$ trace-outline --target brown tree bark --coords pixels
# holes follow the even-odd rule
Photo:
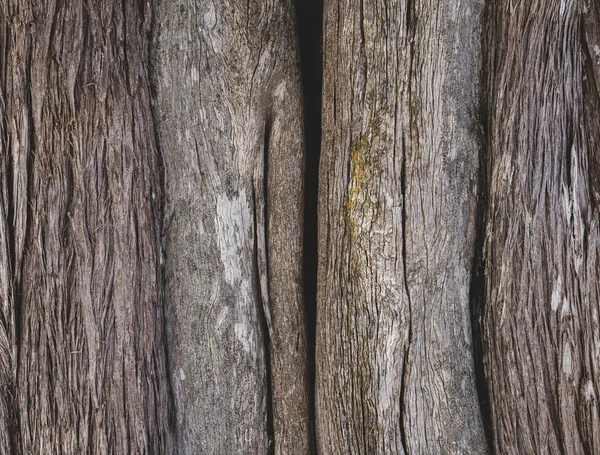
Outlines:
[[[304,181],[315,184],[317,169],[304,170],[302,100],[292,0],[153,0],[0,0],[0,454],[152,453],[156,454],[311,453],[311,425],[316,425],[318,453],[479,454],[600,453],[600,7],[597,0],[515,0],[357,0],[325,1],[322,154],[319,179],[318,269],[316,353],[310,353],[302,278]],[[491,415],[479,401],[488,399],[475,385],[475,372],[484,362]],[[316,355],[315,423],[311,414],[310,355]],[[488,448],[481,421],[489,420],[494,447]],[[474,359],[474,342],[484,360]]]
[[[306,453],[309,449],[306,341],[301,279],[303,163],[302,108],[291,5],[266,2],[194,3],[187,8],[170,2],[105,1],[61,2],[47,0],[29,3],[6,1],[0,3],[2,111],[0,241],[0,368],[0,453],[184,453],[202,450],[212,453],[262,453],[274,443],[276,453]],[[156,114],[152,119],[149,76],[149,37],[154,23]],[[163,302],[170,313],[169,348],[171,391],[167,385]],[[175,406],[175,441],[171,437],[169,412]],[[166,187],[167,217],[162,216],[162,182]],[[163,257],[167,299],[163,296]],[[163,222],[165,251],[160,251]],[[163,154],[157,153],[157,132]]]
[[[2,387],[0,453],[168,453],[172,444],[167,415],[168,401],[159,256],[159,228],[162,198],[150,106],[147,56],[151,12],[146,2],[130,1],[63,2],[50,0],[34,2],[12,0],[0,2],[1,100],[0,182],[2,190],[0,217],[1,262],[0,283],[0,359]]]
[[[489,194],[485,254],[485,277],[484,347],[496,453],[525,454],[544,453],[587,454],[600,452],[599,388],[600,346],[599,308],[600,300],[600,216],[598,211],[600,170],[599,74],[600,54],[598,3],[582,1],[565,2],[556,0],[524,2],[499,1],[490,4],[487,70],[489,75],[488,118],[489,126],[487,158]]]
[[[323,133],[319,204],[319,280],[317,302],[317,369],[316,402],[318,448],[321,453],[387,453],[487,453],[475,387],[469,305],[469,288],[474,247],[480,129],[478,118],[481,37],[483,14],[481,1],[456,2],[348,0],[325,2]]]

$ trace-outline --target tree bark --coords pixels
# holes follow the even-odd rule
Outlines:
[[[159,259],[159,228],[162,196],[158,176],[158,156],[151,119],[147,56],[151,12],[146,2],[130,1],[63,2],[48,0],[36,2],[0,1],[1,101],[0,181],[2,192],[0,215],[1,264],[0,281],[0,359],[2,387],[0,453],[169,453],[171,442],[167,413],[168,401]]]
[[[307,453],[309,449],[306,338],[302,292],[303,146],[302,107],[291,3],[270,1],[192,2],[184,6],[169,0],[159,1],[155,31],[156,111],[160,147],[164,158],[167,206],[164,235],[166,303],[168,309],[169,369],[174,393],[178,449],[180,453],[268,453],[274,443],[275,453]]]
[[[474,377],[469,298],[469,289],[474,248],[478,161],[481,142],[478,115],[480,63],[483,18],[482,1],[456,2],[348,0],[325,2],[323,133],[319,204],[319,266],[317,306],[317,368],[316,401],[318,447],[321,453],[487,453],[487,446],[481,422]]]
[[[325,1],[322,153],[318,183],[318,245],[304,244],[304,182],[316,182],[317,168],[304,173],[303,105],[292,0],[75,0],[0,0],[0,454],[58,453],[209,454],[312,454],[312,425],[316,425],[318,451],[324,454],[488,454],[482,421],[489,423],[495,454],[600,454],[600,4],[593,0],[440,0],[349,0]],[[316,324],[307,328],[302,271],[303,251],[318,252]],[[475,376],[485,363],[485,390],[476,388]],[[312,359],[315,363],[315,413],[312,417]],[[321,139],[318,119],[310,119],[315,138]],[[316,329],[316,353],[307,337]]]
[[[558,453],[579,454],[600,452],[600,424],[598,407],[600,355],[599,305],[600,247],[599,203],[600,185],[600,127],[599,114],[600,52],[598,3],[585,1],[566,2],[558,1],[494,2],[490,8],[487,70],[489,75],[489,145],[487,156],[489,203],[487,212],[484,339],[485,357],[491,405],[495,452],[509,454]]]

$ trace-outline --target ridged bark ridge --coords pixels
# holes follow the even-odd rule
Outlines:
[[[0,281],[1,314],[0,359],[3,398],[0,414],[3,423],[0,453],[168,453],[171,441],[167,415],[168,401],[159,256],[159,228],[162,196],[158,176],[158,157],[150,108],[147,56],[151,13],[146,2],[133,0],[64,2],[48,0],[33,2],[14,0],[0,2],[0,96],[1,100],[0,181],[2,192],[0,215],[1,264]]]
[[[599,182],[600,177],[599,66],[600,62],[598,2],[537,1],[527,2],[498,1],[490,5],[487,70],[489,75],[489,132],[487,156],[489,191],[485,254],[486,268],[486,301],[484,322],[484,347],[496,454],[562,453],[567,454],[600,453],[600,425],[598,404],[600,356],[599,304],[600,248]]]

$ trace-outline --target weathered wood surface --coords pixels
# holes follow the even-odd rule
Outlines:
[[[83,2],[0,0],[0,183],[2,192],[0,214],[0,313],[0,379],[2,383],[0,453],[169,453],[171,443],[167,412],[168,401],[159,261],[159,229],[162,197],[158,177],[158,156],[151,118],[147,59],[151,12],[146,2],[136,0]]]
[[[310,453],[308,365],[302,278],[304,152],[300,84],[291,0],[170,0],[0,1],[0,454],[49,453]],[[484,0],[329,0],[325,1],[323,138],[320,174],[316,400],[317,445],[320,453],[487,454],[475,387],[469,299],[473,262],[485,269],[479,310],[495,453],[600,453],[600,212],[600,3],[590,0],[489,1],[484,18]],[[476,226],[485,226],[483,253],[474,261]],[[480,126],[478,109],[488,114]]]
[[[159,0],[154,34],[155,54],[153,58],[156,92],[155,115],[164,162],[167,206],[164,233],[166,302],[168,317],[169,361],[175,404],[178,452],[183,453],[267,453],[274,439],[275,453],[308,453],[308,398],[306,384],[306,341],[301,276],[302,236],[303,154],[302,109],[291,3],[287,1],[178,2]],[[270,318],[271,333],[265,328]]]
[[[475,390],[468,295],[474,244],[480,126],[477,118],[483,14],[481,0],[459,2],[347,0],[325,2],[323,132],[319,204],[319,277],[317,302],[317,382],[316,387],[317,441],[321,454],[358,453],[470,454],[487,452]]]
[[[598,212],[600,188],[600,123],[599,118],[600,54],[598,2],[538,1],[527,2],[496,1],[490,4],[487,69],[489,76],[489,144],[487,166],[490,193],[485,247],[486,279],[484,330],[486,370],[490,394],[495,451],[500,454],[535,454],[542,453],[581,454],[600,453],[599,387],[600,359],[599,305],[600,301],[600,217]]]

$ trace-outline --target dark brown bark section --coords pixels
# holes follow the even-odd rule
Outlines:
[[[146,1],[0,1],[1,96],[2,108],[0,239],[2,243],[0,358],[5,407],[7,398],[17,419],[11,433],[16,453],[169,453],[170,448],[159,256],[160,188],[158,174],[158,157],[150,111],[147,55],[151,12]],[[0,452],[12,452],[3,431]],[[0,418],[8,415],[4,406]]]
[[[302,83],[302,89],[304,112],[304,130],[306,154],[305,171],[303,250],[303,285],[307,332],[307,376],[309,380],[309,421],[311,433],[311,453],[316,453],[316,439],[314,434],[315,410],[315,359],[316,323],[316,305],[318,250],[317,221],[319,168],[321,141],[321,118],[322,96],[323,62],[322,44],[323,0],[295,0]]]
[[[491,404],[491,413],[496,453],[511,454],[563,453],[568,454],[600,453],[599,391],[600,343],[599,309],[600,301],[600,218],[598,210],[599,149],[600,125],[598,118],[599,19],[597,2],[537,1],[527,2],[496,1],[490,4],[487,71],[489,75],[489,147],[487,151],[489,194],[485,253],[486,267],[486,306],[484,320],[485,359]]]

